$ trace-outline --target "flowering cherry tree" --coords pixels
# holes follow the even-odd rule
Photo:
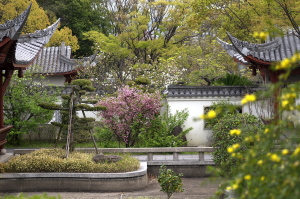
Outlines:
[[[159,92],[151,93],[146,93],[140,90],[126,86],[119,89],[116,97],[109,97],[102,100],[97,103],[97,105],[107,107],[107,109],[101,112],[100,115],[104,123],[107,127],[113,131],[119,142],[125,143],[126,147],[134,146],[138,139],[139,134],[143,132],[145,128],[149,127],[153,119],[160,113],[161,103],[161,97]]]

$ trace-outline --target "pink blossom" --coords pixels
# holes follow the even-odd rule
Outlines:
[[[125,143],[127,147],[132,146],[136,143],[141,128],[146,128],[150,126],[153,119],[159,114],[161,106],[161,97],[159,92],[151,93],[145,93],[140,90],[126,86],[117,90],[117,97],[112,97],[106,98],[98,102],[96,105],[103,106],[107,107],[107,109],[100,112],[100,115],[104,124],[113,131],[116,137],[121,141]]]

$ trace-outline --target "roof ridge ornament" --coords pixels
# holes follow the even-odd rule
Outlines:
[[[22,43],[35,41],[35,40],[43,38],[45,40],[44,42],[46,45],[57,28],[60,21],[60,19],[59,18],[56,22],[44,29],[35,31],[34,33],[30,33],[25,35],[21,35],[19,39],[18,38],[18,43]]]
[[[28,17],[32,4],[31,2],[30,4],[25,11],[18,16],[12,20],[7,20],[4,24],[0,24],[0,41],[2,41],[4,37],[8,37],[12,40],[16,40],[19,37]]]

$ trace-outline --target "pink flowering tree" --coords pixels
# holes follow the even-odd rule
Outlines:
[[[107,109],[101,112],[100,115],[106,127],[110,129],[114,134],[120,143],[121,142],[125,143],[126,147],[130,147],[134,146],[138,139],[140,133],[142,133],[146,128],[151,126],[152,120],[160,113],[161,103],[161,97],[159,92],[151,93],[147,93],[137,89],[126,86],[119,89],[116,97],[109,97],[102,100],[96,104],[100,106],[105,106]]]

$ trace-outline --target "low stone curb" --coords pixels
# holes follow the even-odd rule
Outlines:
[[[62,191],[85,192],[91,192],[93,191],[98,192],[129,191],[133,191],[147,187],[148,183],[147,172],[147,163],[141,162],[140,167],[137,171],[121,173],[0,173],[0,192],[28,192],[33,191],[37,192],[52,191]]]

